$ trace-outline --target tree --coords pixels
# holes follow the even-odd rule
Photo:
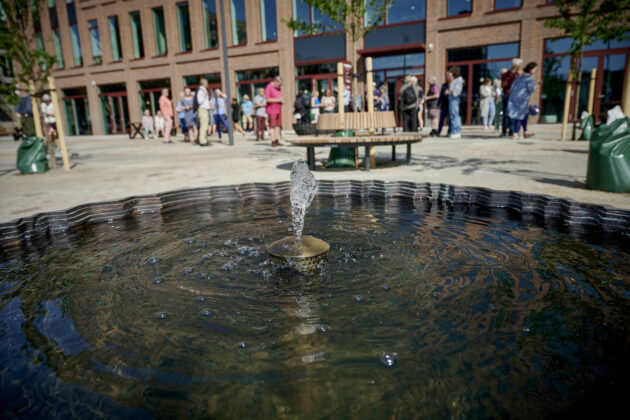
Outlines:
[[[304,3],[330,17],[331,21],[343,27],[346,34],[351,38],[353,45],[357,41],[362,39],[376,26],[382,23],[386,12],[395,0],[300,0]],[[312,34],[325,32],[335,28],[329,25],[317,24],[293,18],[288,20],[282,18],[282,22],[295,31]],[[351,61],[353,72],[353,82],[352,87],[354,94],[354,104],[358,102],[358,94],[356,61],[356,53],[353,47]]]
[[[15,104],[19,100],[20,92],[28,92],[28,87],[30,80],[34,83],[36,93],[48,90],[47,83],[55,58],[37,46],[35,27],[39,24],[39,16],[41,0],[0,0],[0,46],[4,60],[0,60],[0,65],[15,73],[17,85],[4,83],[0,83],[0,101]]]
[[[614,40],[628,39],[625,34],[630,26],[630,14],[628,10],[630,6],[630,0],[554,0],[553,4],[558,8],[559,16],[546,20],[545,26],[564,30],[565,35],[572,38],[569,54],[571,59],[570,73],[568,83],[574,83],[576,89],[574,114],[576,118],[579,111],[580,88],[582,79],[582,60],[584,48],[600,40],[606,42]],[[572,139],[575,140],[576,134],[577,121],[574,121]]]

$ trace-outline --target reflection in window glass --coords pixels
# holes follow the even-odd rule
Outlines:
[[[391,56],[379,57],[373,58],[373,69],[376,70],[399,68],[403,69],[425,65],[425,53],[416,53],[414,54],[407,54]]]
[[[468,14],[472,12],[472,0],[448,0],[448,16],[454,16],[462,14]]]
[[[522,6],[522,0],[495,0],[495,9],[497,10],[520,7]]]
[[[53,34],[53,40],[55,52],[57,59],[57,64],[58,68],[62,68],[64,67],[64,63],[62,47],[59,30],[59,28],[52,30]]]
[[[110,37],[112,48],[112,57],[114,61],[118,61],[122,60],[122,52],[121,47],[120,34],[117,16],[110,16],[108,19],[109,25]]]
[[[82,59],[82,55],[80,41],[79,30],[76,17],[76,11],[74,1],[67,1],[67,10],[68,20],[70,27],[71,42],[72,46],[74,61],[74,66],[80,66],[83,64]]]
[[[335,22],[326,14],[322,13],[314,7],[312,8],[301,0],[293,0],[294,18],[310,25],[320,25],[324,26],[324,32],[329,32],[343,29],[343,26]],[[295,36],[306,35],[306,32],[300,31],[296,31]]]
[[[265,41],[277,40],[276,6],[276,0],[260,0],[261,8],[261,16],[262,36],[262,40]]]
[[[133,45],[134,53],[134,58],[139,58],[144,57],[143,41],[142,36],[142,30],[140,16],[140,12],[131,12],[130,15],[131,28]]]
[[[310,6],[301,0],[293,0],[293,7],[294,19],[311,24],[310,23]],[[302,31],[296,31],[295,36],[306,35],[306,32]]]
[[[501,44],[489,45],[487,48],[487,56],[484,58],[491,59],[495,59],[511,57],[517,57],[519,54],[519,43],[509,43],[505,44]]]
[[[89,20],[88,23],[92,51],[93,61],[94,63],[99,64],[102,62],[102,52],[97,20]]]
[[[386,23],[391,24],[415,21],[425,19],[426,5],[426,0],[396,0],[386,12]]]
[[[190,24],[189,8],[187,2],[186,2],[176,4],[177,12],[179,33],[180,47],[181,52],[191,51],[192,49],[191,33]]]
[[[246,26],[246,20],[245,7],[244,0],[231,0],[231,13],[232,33],[232,37],[233,45],[243,45],[247,43]]]
[[[152,9],[154,27],[154,31],[156,46],[156,55],[167,55],[167,45],[165,29],[164,12],[162,7],[159,7]]]
[[[221,78],[220,73],[212,73],[208,74],[200,75],[184,76],[184,86],[187,87],[196,88],[200,85],[200,81],[201,77],[205,77],[208,82],[210,88],[216,87],[220,87],[221,83]]]
[[[203,9],[204,21],[206,44],[206,48],[214,48],[218,46],[217,16],[215,0],[203,0]]]
[[[483,46],[448,50],[448,62],[457,62],[475,60],[497,59],[517,57],[519,53],[519,43],[508,43],[506,44],[499,44]]]

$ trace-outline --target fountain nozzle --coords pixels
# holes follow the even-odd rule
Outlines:
[[[267,248],[271,261],[285,265],[289,265],[301,271],[307,271],[316,268],[320,261],[325,258],[330,246],[326,241],[310,236],[303,236],[300,238],[293,236],[288,236],[272,243]]]

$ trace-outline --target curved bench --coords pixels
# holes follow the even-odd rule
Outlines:
[[[403,144],[407,146],[406,160],[406,164],[409,165],[411,160],[411,148],[412,144],[421,142],[423,138],[419,135],[406,133],[402,134],[376,135],[345,137],[318,136],[314,137],[302,136],[295,139],[286,139],[295,146],[307,147],[307,162],[311,170],[315,170],[315,156],[314,149],[317,147],[365,147],[365,157],[364,161],[366,170],[370,171],[370,147],[388,145],[392,146],[392,160],[396,160],[396,153],[395,149],[396,145]]]

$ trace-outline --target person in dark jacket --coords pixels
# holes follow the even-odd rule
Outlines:
[[[20,133],[27,137],[34,136],[36,135],[33,117],[31,96],[28,94],[20,98],[20,99],[15,111],[19,119]],[[14,139],[17,140],[22,136],[20,135],[18,136],[14,135]],[[18,133],[17,126],[16,128],[16,133]]]
[[[445,82],[441,87],[438,100],[438,105],[440,109],[440,113],[439,122],[437,130],[435,134],[436,136],[440,136],[445,122],[448,115],[448,107],[449,109],[448,100],[448,95],[445,93],[449,86],[448,83]],[[449,130],[449,132],[447,132],[447,136],[451,135]]]
[[[298,123],[305,123],[309,122],[308,115],[309,114],[308,109],[308,99],[303,95],[297,95],[294,104],[294,112]],[[299,118],[296,117],[299,115]]]

